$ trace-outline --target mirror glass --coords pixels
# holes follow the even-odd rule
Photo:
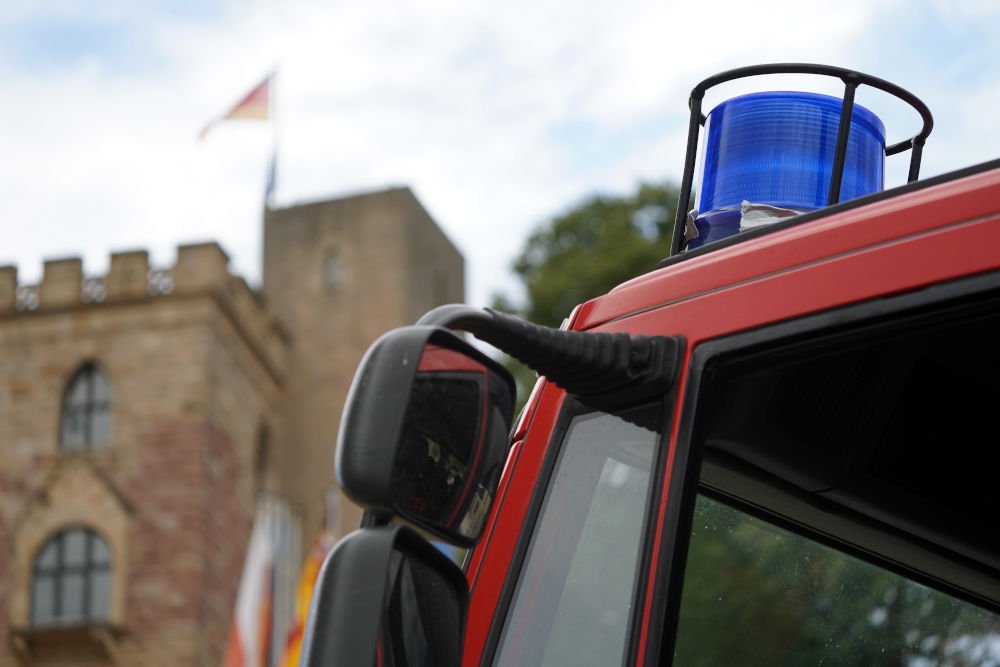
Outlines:
[[[408,402],[393,468],[391,485],[394,512],[462,544],[478,538],[491,505],[507,450],[507,438],[513,414],[514,388],[509,377],[498,364],[486,358],[478,359],[449,347],[428,342],[421,353]]]
[[[345,665],[366,665],[380,667],[460,667],[468,603],[468,589],[463,572],[412,529],[403,525],[359,529],[343,538],[329,554],[317,578],[302,646],[301,660],[295,664],[305,667],[325,667]]]
[[[446,577],[442,570],[394,549],[390,561],[388,577],[387,599],[384,607],[376,659],[377,664],[384,667],[405,667],[451,665],[459,665],[461,661],[463,620],[462,602],[458,599],[454,582]]]

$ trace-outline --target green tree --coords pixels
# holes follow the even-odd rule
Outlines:
[[[512,268],[524,285],[527,300],[522,304],[514,304],[506,297],[498,297],[495,303],[538,324],[557,327],[577,304],[605,293],[625,280],[652,270],[668,252],[677,202],[677,188],[668,184],[641,184],[635,193],[625,196],[593,196],[538,228],[528,239]]]
[[[675,665],[689,667],[724,665],[960,665],[983,664],[1000,632],[1000,620],[994,615],[893,573],[767,523],[703,496],[698,499],[692,524],[677,638]]]
[[[607,292],[624,281],[652,270],[668,254],[678,196],[677,187],[666,183],[654,184],[642,183],[633,194],[622,196],[592,196],[539,227],[528,239],[511,267],[524,285],[525,301],[516,304],[507,294],[494,297],[493,308],[516,314],[536,324],[558,327],[576,305]],[[518,381],[519,399],[523,403],[534,381],[534,373],[514,361],[508,364]]]

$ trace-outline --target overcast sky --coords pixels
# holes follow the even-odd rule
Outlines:
[[[1000,156],[1000,0],[877,0],[716,2],[541,0],[507,2],[248,0],[125,1],[37,0],[0,4],[0,264],[18,264],[22,281],[38,280],[43,257],[84,256],[86,274],[102,274],[112,250],[148,248],[156,265],[169,266],[177,243],[217,239],[231,256],[234,270],[259,283],[262,197],[273,132],[264,122],[243,121],[221,124],[200,144],[196,133],[277,66],[278,206],[396,185],[410,186],[467,258],[467,301],[486,306],[493,292],[518,293],[507,267],[532,229],[591,193],[628,193],[639,181],[680,180],[688,93],[696,82],[723,69],[764,62],[803,61],[851,67],[891,80],[927,101],[937,122],[923,159],[925,177]],[[918,119],[904,107],[863,90],[858,99],[884,117],[891,142],[917,131]],[[797,87],[836,92],[814,80],[755,83],[756,89]],[[890,158],[889,185],[897,183],[906,165]],[[706,107],[747,88],[722,88]]]

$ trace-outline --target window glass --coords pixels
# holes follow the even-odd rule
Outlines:
[[[109,604],[110,570],[110,555],[106,542],[97,534],[85,528],[71,528],[55,534],[40,550],[33,566],[31,588],[31,621],[33,625],[76,624],[89,620],[101,620],[106,618]]]
[[[111,558],[106,544],[102,539],[94,537],[90,541],[91,555],[90,553],[91,562],[95,564],[107,564]]]
[[[93,389],[93,398],[95,402],[101,403],[110,401],[110,386],[105,376],[101,372],[97,372],[92,375]]]
[[[36,569],[52,570],[56,567],[58,560],[58,547],[56,542],[50,541],[40,552],[36,561]]]
[[[517,585],[497,655],[497,665],[620,665],[624,659],[652,463],[658,439],[656,432],[636,424],[657,424],[658,406],[630,412],[625,418],[603,413],[578,416],[570,423]]]
[[[108,599],[110,573],[107,571],[95,571],[91,577],[91,582],[89,600],[88,617],[98,619],[107,617],[109,598]]]
[[[74,379],[67,393],[67,401],[70,406],[81,406],[87,401],[88,387],[84,373],[79,373]]]
[[[87,533],[81,529],[68,530],[64,535],[62,549],[63,549],[62,560],[62,564],[69,566],[80,566],[84,564],[86,559],[86,543]]]
[[[67,571],[59,579],[60,588],[59,603],[59,621],[68,622],[83,620],[84,615],[85,577],[83,573]]]
[[[717,665],[905,665],[911,667],[1000,664],[1000,617],[754,517],[702,495],[696,503],[683,590],[674,664],[682,667]]]
[[[111,424],[110,415],[110,411],[106,409],[99,409],[94,412],[91,419],[91,438],[88,444],[92,446],[96,446],[106,444],[110,439],[110,430]]]
[[[36,575],[33,582],[32,599],[32,608],[33,622],[38,623],[46,623],[55,619],[55,578],[50,576],[40,575]]]
[[[111,391],[109,382],[101,370],[93,364],[87,364],[73,377],[65,393],[62,409],[60,433],[60,444],[63,449],[71,451],[88,449],[105,445],[111,440]]]
[[[83,416],[80,409],[77,408],[72,394],[77,393],[74,391],[67,395],[67,400],[63,407],[61,441],[61,445],[64,450],[79,450],[83,448],[86,437]]]
[[[343,269],[342,260],[339,252],[335,249],[329,251],[324,259],[323,270],[323,278],[325,287],[329,290],[335,290],[341,286],[343,279]]]

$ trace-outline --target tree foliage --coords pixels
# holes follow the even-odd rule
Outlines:
[[[718,665],[894,665],[914,667],[982,665],[1000,657],[1000,623],[994,615],[858,559],[766,523],[701,496],[693,519],[678,631],[675,664],[691,667]]]
[[[634,194],[619,197],[593,196],[542,226],[531,235],[513,265],[513,269],[524,285],[527,300],[522,304],[513,304],[508,298],[500,297],[494,303],[501,308],[514,312],[537,324],[558,326],[577,304],[605,293],[622,282],[653,269],[668,252],[677,200],[677,188],[668,184],[641,184]]]

